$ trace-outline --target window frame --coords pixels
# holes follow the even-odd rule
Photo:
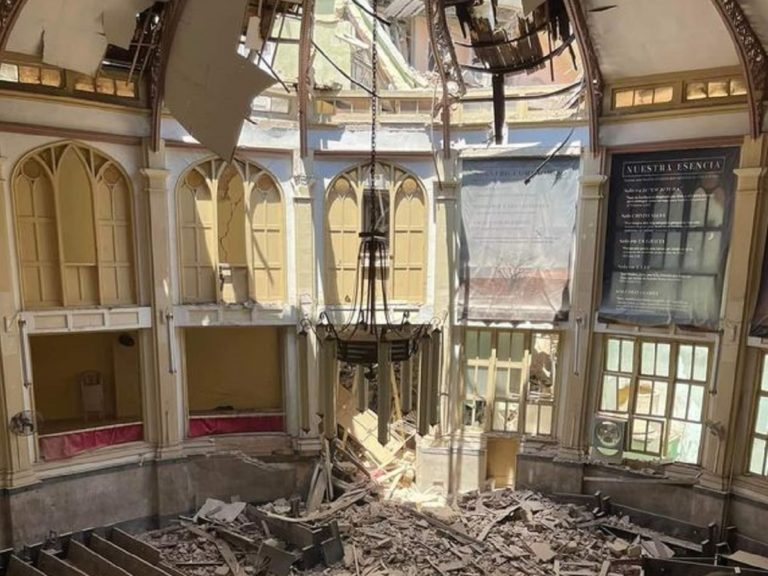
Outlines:
[[[692,424],[700,426],[698,452],[695,462],[676,459],[680,464],[700,465],[704,446],[704,425],[707,413],[711,380],[713,376],[714,356],[717,346],[715,341],[692,338],[674,339],[647,333],[629,334],[621,332],[598,332],[602,342],[599,363],[599,375],[596,393],[595,413],[621,419],[627,421],[627,431],[622,450],[630,460],[633,456],[665,459],[668,449],[670,436],[674,423]],[[620,375],[629,379],[629,390],[626,410],[611,410],[603,408],[603,395],[606,375]],[[666,381],[666,395],[663,415],[654,414],[653,397],[651,397],[648,413],[638,413],[641,380],[653,382],[652,395],[656,382]],[[609,343],[613,340],[633,342],[631,371],[615,371],[608,368]],[[634,447],[635,424],[642,421],[659,423],[661,427],[661,439],[658,450],[648,450],[648,428],[645,435],[645,449],[638,449]],[[689,418],[691,392],[693,385],[702,388],[701,411],[698,421]],[[678,386],[689,386],[684,418],[676,417],[674,404]],[[643,346],[650,344],[654,345],[654,374],[644,374],[642,364]],[[679,356],[681,347],[690,347],[692,352],[689,377],[680,376]],[[707,362],[703,380],[695,378],[694,362],[699,348],[707,349]],[[659,345],[669,345],[667,375],[657,373],[658,367],[657,359]],[[619,351],[619,369],[623,359]]]
[[[517,437],[532,437],[542,439],[554,439],[556,435],[556,427],[560,380],[557,365],[560,358],[562,342],[562,331],[552,329],[542,330],[465,326],[462,331],[462,344],[463,348],[461,377],[462,381],[462,424],[468,429],[490,434]],[[557,338],[557,345],[552,363],[551,378],[552,386],[551,399],[545,400],[538,398],[532,401],[531,382],[531,363],[534,340],[540,334]],[[497,367],[501,364],[508,374],[507,379],[508,386],[514,370],[520,370],[520,383],[518,392],[498,397],[496,393]],[[498,347],[500,334],[510,334],[510,351],[514,350],[513,340],[515,335],[522,335],[522,360],[499,360]],[[480,334],[490,334],[489,347],[489,356],[487,360],[480,357],[469,358],[466,353],[466,343],[469,332],[476,332],[478,336],[478,350],[480,346]],[[473,369],[486,368],[487,372],[484,395],[471,394],[468,390],[467,371]],[[496,407],[500,403],[505,403],[505,429],[499,429],[494,426],[494,418]],[[474,418],[481,404],[483,412],[482,427],[465,421],[464,415],[469,407]],[[506,428],[509,405],[517,403],[517,422],[514,430]],[[549,433],[542,433],[542,407],[549,407],[551,414],[549,421]],[[536,412],[536,428],[534,433],[529,432],[529,413]]]
[[[760,433],[756,430],[760,404],[762,398],[768,398],[768,384],[763,390],[763,379],[768,380],[768,350],[762,347],[759,351],[758,371],[754,380],[755,384],[753,390],[748,432],[748,438],[745,461],[743,468],[746,475],[768,482],[768,430],[764,433]],[[753,453],[755,449],[755,443],[759,440],[764,442],[763,451],[763,473],[756,472],[751,469]]]

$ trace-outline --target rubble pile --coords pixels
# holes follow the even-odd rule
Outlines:
[[[342,576],[408,576],[427,575],[448,576],[475,575],[488,576],[517,575],[603,576],[639,574],[641,556],[670,557],[673,553],[662,537],[633,526],[628,519],[597,515],[581,506],[557,504],[532,492],[507,489],[463,495],[454,507],[440,506],[424,507],[383,499],[381,491],[370,486],[352,490],[308,513],[303,502],[280,500],[260,507],[209,500],[194,518],[181,518],[176,526],[145,534],[144,539],[161,551],[164,561],[190,576],[247,576],[299,574],[324,574]]]

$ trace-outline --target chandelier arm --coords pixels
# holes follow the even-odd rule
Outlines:
[[[360,290],[361,284],[364,280],[361,274],[361,268],[360,264],[364,247],[362,242],[358,249],[355,283],[354,282],[355,289],[353,299],[353,306],[352,311],[349,316],[347,322],[342,325],[342,332],[348,329],[352,324],[356,324],[355,316],[361,314],[362,303],[358,301],[358,298],[362,298],[362,291]]]

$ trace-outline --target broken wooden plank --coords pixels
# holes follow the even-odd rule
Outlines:
[[[212,535],[195,525],[189,525],[187,528],[193,533],[214,543],[225,562],[230,567],[231,576],[245,576],[245,572],[237,560],[233,552],[227,543],[221,539]]]

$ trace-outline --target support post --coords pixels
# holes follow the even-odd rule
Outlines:
[[[175,354],[176,349],[174,340],[179,336],[172,323],[174,302],[172,289],[173,283],[171,276],[171,241],[169,233],[170,217],[168,195],[173,193],[168,189],[168,177],[171,173],[166,168],[164,142],[161,141],[156,152],[152,152],[150,144],[145,142],[146,166],[140,171],[145,178],[149,214],[152,278],[153,334],[155,369],[155,385],[151,391],[154,401],[147,404],[155,407],[155,413],[147,415],[153,422],[149,423],[149,439],[156,443],[160,458],[171,458],[180,455],[184,431],[183,397]]]
[[[561,411],[558,420],[558,437],[560,441],[560,457],[567,459],[578,459],[582,457],[586,448],[583,438],[588,419],[586,412],[589,402],[589,352],[591,348],[594,319],[590,316],[596,305],[597,277],[599,250],[601,206],[603,199],[603,187],[608,177],[601,174],[603,158],[600,154],[594,155],[585,151],[582,155],[579,204],[576,232],[577,241],[575,271],[572,283],[572,299],[570,315],[570,328],[564,337],[562,360]]]

